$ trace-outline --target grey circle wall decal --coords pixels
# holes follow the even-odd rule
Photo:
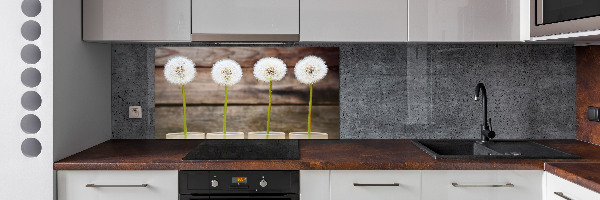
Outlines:
[[[39,85],[41,81],[41,75],[40,71],[34,68],[28,68],[24,70],[21,75],[21,80],[24,85],[31,88],[35,87]]]
[[[41,11],[41,2],[38,0],[24,0],[22,3],[21,7],[22,11],[26,16],[30,17],[34,17],[38,15]]]
[[[33,91],[29,91],[24,93],[21,99],[21,103],[24,109],[31,111],[37,110],[41,105],[42,101],[41,97],[37,92]]]
[[[22,142],[21,149],[22,153],[27,157],[37,157],[41,152],[42,148],[41,144],[37,139],[33,138],[27,138]]]
[[[21,51],[21,57],[24,62],[28,64],[34,64],[38,62],[41,58],[41,51],[38,46],[31,44],[27,44],[29,45],[24,46]]]
[[[36,40],[40,37],[41,33],[41,27],[39,23],[35,21],[31,20],[29,20],[22,25],[21,29],[21,33],[23,37],[27,40],[32,41]]]
[[[21,128],[25,133],[30,134],[34,134],[38,132],[40,130],[41,126],[41,122],[39,118],[37,116],[32,114],[28,114],[23,117],[21,121]]]

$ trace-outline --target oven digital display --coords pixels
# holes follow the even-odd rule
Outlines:
[[[246,184],[247,182],[247,177],[232,177],[232,183],[236,184],[237,182],[237,184],[241,183]]]

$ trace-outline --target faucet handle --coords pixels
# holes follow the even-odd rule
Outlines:
[[[490,131],[493,131],[492,124],[492,120],[493,119],[489,118],[489,125]]]

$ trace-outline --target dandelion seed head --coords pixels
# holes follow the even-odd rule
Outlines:
[[[214,82],[220,85],[227,86],[231,86],[237,83],[241,80],[243,72],[240,65],[236,61],[229,59],[223,59],[218,61],[213,65],[211,73]]]
[[[192,81],[196,74],[195,65],[193,61],[185,57],[181,56],[177,56],[169,59],[165,66],[164,75],[167,81],[173,84],[180,85],[184,85]]]
[[[308,56],[297,62],[294,71],[295,75],[298,81],[305,84],[313,84],[319,81],[325,77],[327,73],[328,69],[327,65],[326,65],[324,60],[318,57],[314,56]]]
[[[254,72],[253,70],[254,75],[258,80],[266,82],[275,81],[279,81],[285,76],[287,71],[287,67],[285,63],[280,59],[272,57],[266,57],[268,58],[263,58],[258,61],[254,66]]]

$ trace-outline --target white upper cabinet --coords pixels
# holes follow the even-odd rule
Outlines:
[[[300,13],[300,0],[192,0],[192,41],[298,41]]]
[[[190,41],[191,24],[190,23],[191,17],[190,0],[83,0],[83,41]]]
[[[530,9],[529,0],[410,0],[409,5],[409,41],[424,42],[473,42],[496,41],[522,41],[530,39]]]
[[[302,0],[300,7],[300,41],[317,41],[340,42],[403,42],[407,41],[408,31],[407,32],[408,24],[408,0]]]
[[[345,0],[128,0],[83,0],[83,39],[87,41],[294,41],[317,42],[475,42],[524,41],[530,39],[530,4],[528,0]]]

